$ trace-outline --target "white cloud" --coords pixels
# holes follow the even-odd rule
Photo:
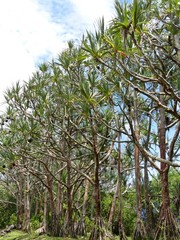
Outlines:
[[[58,54],[65,46],[68,39],[75,39],[80,38],[82,33],[96,22],[97,19],[103,15],[109,20],[112,9],[112,0],[33,0],[7,0],[5,1],[0,1],[0,64],[1,68],[0,73],[0,102],[3,102],[3,92],[15,82],[18,80],[28,80],[34,70],[39,59],[50,59]]]
[[[83,19],[83,20],[86,24],[87,25],[91,26],[93,24],[100,18],[103,16],[104,16],[106,21],[110,20],[112,18],[112,14],[113,10],[114,1],[106,0],[72,0],[70,1],[74,4],[76,9],[79,14]]]
[[[0,36],[1,34],[0,43],[0,63],[1,69],[0,73],[1,91],[1,96],[0,100],[2,100],[2,93],[7,87],[11,86],[12,82],[19,80],[25,79],[27,80],[28,78],[35,69],[35,62],[37,62],[38,57],[49,54],[53,55],[54,54],[63,47],[63,42],[58,38],[58,34],[62,31],[61,27],[54,23],[50,22],[50,17],[47,12],[43,11],[39,9],[37,4],[33,1],[27,0],[7,0],[0,2]]]

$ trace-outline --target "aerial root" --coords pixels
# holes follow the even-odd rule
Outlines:
[[[156,232],[154,240],[164,239],[165,240],[170,240],[168,239],[175,240],[179,240],[180,238],[180,230],[177,223],[175,218],[170,208],[166,208],[166,209],[161,208],[160,217],[159,216],[159,221]]]
[[[138,219],[137,219],[134,233],[133,240],[143,240],[147,239],[147,237],[145,227],[143,222],[140,218]]]

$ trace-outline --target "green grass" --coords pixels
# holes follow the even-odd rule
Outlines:
[[[16,231],[13,231],[4,236],[0,237],[0,240],[72,240],[74,239],[66,238],[56,237],[52,237],[45,235],[40,236],[36,234],[28,234],[21,231],[20,231],[14,230]],[[84,240],[86,239],[80,238],[78,238]]]
[[[4,236],[2,236],[1,235],[0,240],[2,239],[3,240],[5,239],[8,240],[19,239],[23,239],[23,236],[24,238],[27,234],[20,231],[13,231],[9,233]]]
[[[20,231],[15,230],[11,232],[4,236],[0,237],[0,240],[74,240],[71,238],[66,238],[56,237],[52,237],[45,235],[40,236],[36,234],[32,233],[34,234],[28,234],[21,231]],[[77,239],[79,240],[88,240],[88,238],[81,237],[79,238]],[[128,240],[131,240],[131,238],[128,238]],[[119,239],[118,237],[115,239]]]

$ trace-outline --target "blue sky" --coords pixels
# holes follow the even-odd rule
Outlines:
[[[0,89],[0,103],[3,103],[3,92],[19,79],[22,83],[24,79],[26,82],[31,76],[32,72],[36,70],[38,63],[45,59],[49,60],[56,57],[59,52],[65,48],[68,40],[73,39],[81,39],[82,34],[88,29],[93,29],[99,18],[104,16],[107,23],[113,16],[113,0],[5,0],[0,1],[0,58],[1,72]]]

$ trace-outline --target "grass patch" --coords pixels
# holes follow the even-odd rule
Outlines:
[[[19,231],[15,230],[11,232],[4,236],[2,236],[1,235],[0,240],[73,240],[72,238],[68,238],[54,237],[49,236],[45,235],[42,235],[40,236],[34,233],[30,234],[24,233],[23,231]],[[86,238],[80,237],[79,240],[87,240]]]
[[[22,231],[15,230],[11,232],[4,236],[2,236],[1,235],[0,240],[74,240],[71,238],[53,237],[45,235],[42,235],[40,236],[34,233],[30,234],[25,233]],[[88,240],[88,237],[84,238],[86,237],[79,237],[78,240]],[[128,237],[128,240],[130,240],[132,239]],[[120,237],[115,238],[118,240],[119,238]]]
[[[19,239],[23,239],[23,237],[27,236],[27,234],[21,231],[13,231],[5,235],[0,237],[0,240],[10,240]]]

